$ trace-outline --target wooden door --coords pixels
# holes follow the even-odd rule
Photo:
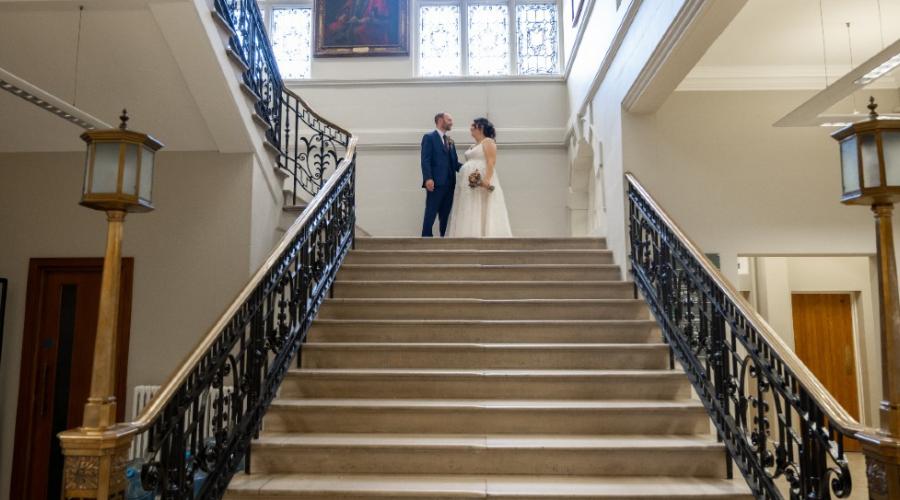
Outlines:
[[[851,301],[850,294],[792,294],[793,323],[796,353],[842,406],[855,418],[859,421],[859,406]],[[845,441],[845,448],[851,451],[860,451],[857,441]]]
[[[98,311],[103,259],[32,259],[29,268],[16,426],[11,498],[19,498],[56,500],[62,497],[62,472],[63,460],[57,436],[60,431],[81,426],[84,404],[89,394]],[[123,259],[116,367],[116,396],[119,403],[117,410],[119,422],[124,418],[128,344],[129,340],[133,259]]]

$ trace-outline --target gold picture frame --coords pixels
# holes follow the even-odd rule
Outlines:
[[[392,56],[409,56],[409,0],[316,0],[315,57]]]

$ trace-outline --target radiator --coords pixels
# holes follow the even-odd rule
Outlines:
[[[139,385],[134,388],[132,411],[132,419],[136,418],[147,404],[149,403],[161,386],[156,385]],[[206,410],[202,416],[203,420],[202,425],[205,431],[204,435],[208,437],[212,436],[213,429],[212,414],[212,410],[213,394],[218,393],[217,389],[206,393],[201,402]],[[133,460],[137,458],[141,458],[142,451],[146,449],[148,436],[147,433],[139,433],[134,439],[129,456],[129,460]],[[224,386],[223,390],[225,397],[230,396],[233,391],[233,386]],[[190,424],[191,415],[187,415],[186,425]]]
[[[131,418],[135,419],[152,398],[160,387],[157,385],[139,385],[134,387]],[[146,449],[146,441],[148,437],[146,433],[139,433],[134,438],[129,456],[129,460],[133,460],[141,455],[141,450]]]

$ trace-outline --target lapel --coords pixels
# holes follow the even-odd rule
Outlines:
[[[443,140],[440,134],[435,130],[433,133],[436,142],[441,151],[445,150],[444,149]]]

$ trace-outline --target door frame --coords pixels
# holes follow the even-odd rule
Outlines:
[[[0,362],[2,362],[2,351],[4,335],[5,315],[6,304],[8,293],[8,279],[0,276]]]
[[[26,498],[22,489],[27,486],[27,465],[31,458],[31,431],[36,410],[35,385],[37,381],[37,358],[40,340],[38,333],[44,313],[41,309],[41,300],[45,291],[45,277],[51,272],[83,272],[97,270],[102,274],[104,258],[31,258],[29,264],[19,381],[10,493],[12,498]],[[124,417],[130,332],[134,258],[123,256],[122,261],[120,294],[116,356],[116,374],[117,420],[122,421]],[[25,381],[30,385],[23,388]]]

